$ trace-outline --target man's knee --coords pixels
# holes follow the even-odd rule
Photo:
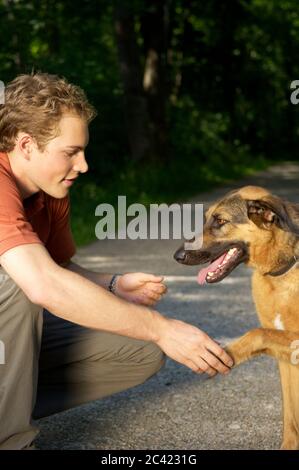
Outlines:
[[[27,326],[31,330],[33,326],[35,327],[36,323],[40,323],[42,319],[41,313],[42,311],[42,307],[32,303],[19,286],[8,276],[7,276],[1,284],[0,295],[0,321],[1,331],[3,331],[7,325],[9,333],[13,335],[14,331],[19,333],[21,330],[23,334],[27,331]],[[7,324],[7,320],[9,317],[9,324]]]
[[[149,342],[144,345],[142,356],[140,363],[144,370],[144,380],[151,377],[158,372],[164,366],[166,358],[162,350],[154,343]]]

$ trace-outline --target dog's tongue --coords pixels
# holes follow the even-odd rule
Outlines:
[[[207,272],[214,271],[217,269],[218,265],[220,265],[224,259],[226,255],[226,253],[225,253],[222,255],[213,262],[206,267],[199,271],[198,275],[197,280],[200,285],[203,285],[206,281]]]

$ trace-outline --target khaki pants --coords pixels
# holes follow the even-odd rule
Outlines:
[[[158,371],[164,364],[164,353],[153,343],[140,341],[112,334],[84,328],[56,317],[39,306],[32,304],[22,291],[0,266],[0,416],[0,449],[20,449],[30,444],[39,432],[33,420],[59,412],[75,406],[119,392],[142,383]]]

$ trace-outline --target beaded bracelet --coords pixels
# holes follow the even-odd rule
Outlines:
[[[119,274],[114,274],[112,277],[108,287],[108,290],[114,294],[115,294],[117,278],[121,275]]]

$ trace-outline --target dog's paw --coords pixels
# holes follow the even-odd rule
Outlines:
[[[242,363],[259,354],[261,349],[261,329],[257,328],[250,331],[236,340],[229,344],[224,348],[234,361],[234,367]]]

